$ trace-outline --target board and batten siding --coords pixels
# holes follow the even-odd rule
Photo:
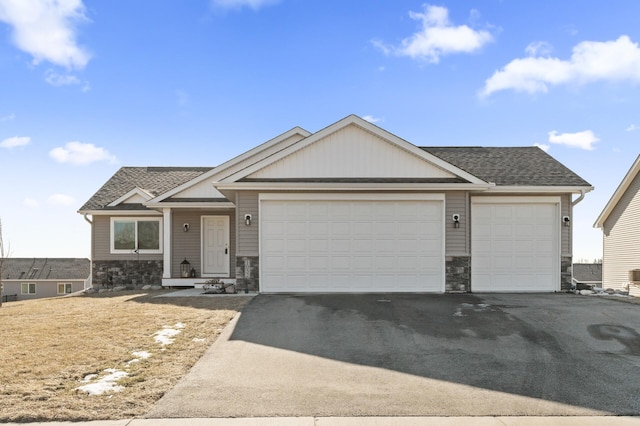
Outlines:
[[[172,222],[171,231],[172,235],[171,248],[171,274],[173,278],[180,278],[180,264],[186,259],[190,264],[191,268],[195,268],[197,276],[201,276],[202,270],[202,216],[229,216],[229,269],[231,278],[235,276],[235,265],[236,235],[234,231],[235,227],[235,214],[233,209],[201,210],[186,210],[176,209],[172,211]],[[185,223],[189,223],[189,231],[184,233],[183,226]]]
[[[469,201],[468,192],[455,191],[457,192],[445,192],[445,228],[446,232],[445,241],[445,256],[469,256]],[[454,214],[460,214],[460,224],[459,228],[455,228],[453,218]]]
[[[162,261],[164,255],[160,254],[149,254],[123,253],[113,254],[109,251],[111,246],[110,239],[110,218],[116,216],[97,215],[93,215],[92,236],[93,240],[92,247],[92,260],[158,260]],[[143,219],[145,216],[134,216],[138,219]],[[159,216],[148,216],[157,219]],[[132,217],[124,215],[122,217]]]
[[[603,288],[622,289],[625,283],[627,283],[629,270],[640,269],[640,173],[633,180],[608,217],[603,226]],[[640,290],[630,285],[630,293],[640,295]]]
[[[258,192],[254,191],[238,191],[236,194],[236,215],[238,226],[236,227],[237,231],[237,256],[259,256],[259,201]],[[245,214],[252,214],[252,222],[250,226],[246,226],[244,222]]]

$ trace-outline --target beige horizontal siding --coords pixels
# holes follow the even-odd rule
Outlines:
[[[258,193],[255,191],[238,191],[236,202],[236,215],[238,223],[237,230],[237,239],[238,241],[237,256],[259,256],[259,222]],[[244,225],[244,218],[245,214],[252,214],[252,222],[251,226]]]
[[[110,220],[112,216],[106,216],[99,215],[93,216],[92,235],[92,260],[163,260],[163,254],[139,254],[134,253],[114,254],[110,254]],[[139,219],[143,219],[143,216],[135,217]],[[154,216],[152,217],[156,218],[159,216]]]
[[[604,223],[603,230],[603,287],[608,288],[621,289],[628,280],[628,272],[632,269],[640,269],[640,174],[634,179],[625,193]],[[631,292],[638,292],[636,288],[631,288]]]
[[[453,192],[445,192],[445,221],[446,239],[445,248],[447,256],[469,255],[469,221],[468,198],[468,193],[459,191]],[[460,214],[460,227],[456,229],[452,218],[454,214]]]

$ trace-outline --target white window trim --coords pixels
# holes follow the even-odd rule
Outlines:
[[[24,295],[32,295],[37,294],[37,288],[36,283],[26,282],[22,283],[21,284],[21,294]],[[29,286],[27,289],[27,293],[23,292],[23,285],[29,285],[27,286],[33,285],[34,291],[32,294],[29,290]]]
[[[73,288],[72,283],[68,283],[62,282],[61,283],[57,283],[57,294],[61,295],[66,294],[70,294],[73,292]],[[70,291],[66,293],[66,289],[68,285],[70,289]],[[60,292],[60,286],[64,286],[63,288],[63,292]]]
[[[137,229],[139,221],[154,221],[158,222],[159,232],[159,245],[157,250],[142,249],[137,251],[138,254],[163,254],[163,222],[161,217],[131,217],[119,216],[117,217],[111,217],[110,222],[110,254],[136,254],[136,249],[115,249],[114,244],[114,225],[116,221],[131,221],[135,223],[135,238],[137,239],[138,234]]]

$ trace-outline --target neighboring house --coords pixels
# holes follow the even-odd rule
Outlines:
[[[570,289],[572,257],[572,208],[592,186],[537,147],[418,147],[353,114],[313,134],[298,126],[215,168],[179,167],[123,167],[78,210],[91,223],[93,286],[157,284],[168,286],[195,286],[213,277],[235,282],[239,288],[268,293],[291,292],[519,292],[550,292]]]
[[[17,300],[22,300],[60,296],[84,290],[90,287],[90,269],[91,265],[89,259],[67,258],[5,258],[2,271],[3,296],[10,296],[17,295]]]
[[[577,263],[573,264],[572,277],[573,286],[578,290],[587,289],[591,289],[595,287],[602,287],[602,264],[598,263],[583,264]]]
[[[636,280],[629,286],[630,279],[629,272],[635,269],[640,269],[640,214],[640,155],[635,161],[595,222],[594,226],[603,230],[603,287],[621,290],[626,290],[628,285],[629,294],[640,296],[640,273]]]

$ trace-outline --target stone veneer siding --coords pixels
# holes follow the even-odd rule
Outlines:
[[[242,292],[246,289],[249,291],[259,291],[259,256],[236,256],[236,287],[238,292]],[[247,265],[249,266],[248,271],[244,269]]]
[[[563,256],[561,259],[561,291],[570,291],[572,284],[572,257],[568,256]]]
[[[146,285],[161,285],[162,281],[163,267],[163,262],[160,260],[102,260],[98,261],[93,261],[93,287],[98,289],[101,288],[109,288],[115,286],[125,286],[131,289],[137,288]]]
[[[470,257],[466,256],[447,256],[445,262],[446,279],[445,286],[445,292],[470,292],[471,270]]]

